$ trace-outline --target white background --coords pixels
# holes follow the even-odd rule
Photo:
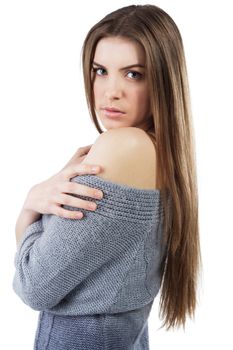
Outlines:
[[[89,29],[109,12],[132,3],[128,1],[52,1],[14,1],[0,1],[0,108],[1,126],[0,133],[1,169],[0,173],[1,205],[0,263],[1,271],[0,297],[1,327],[0,348],[6,350],[20,349],[29,350],[33,348],[38,312],[25,305],[13,291],[11,285],[14,273],[13,260],[16,248],[14,226],[18,215],[29,188],[36,183],[46,179],[60,170],[67,162],[79,147],[93,143],[98,136],[89,116],[84,95],[80,56],[82,43]],[[182,329],[168,332],[163,329],[159,330],[161,323],[158,317],[158,297],[155,301],[149,320],[150,346],[152,350],[189,349],[207,348],[228,350],[233,348],[232,333],[232,254],[232,216],[232,151],[232,77],[232,14],[230,1],[164,1],[148,2],[164,9],[175,21],[183,37],[188,70],[195,130],[200,209],[200,233],[204,269],[198,296],[199,301],[194,322],[188,319],[185,333]],[[138,5],[144,2],[133,2]]]

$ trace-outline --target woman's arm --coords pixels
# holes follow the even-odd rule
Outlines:
[[[98,202],[98,209],[94,212],[84,210],[84,216],[82,220],[76,220],[64,218],[54,215],[45,216],[40,220],[34,223],[27,228],[15,256],[15,265],[16,269],[12,288],[25,304],[38,311],[56,308],[63,309],[71,303],[77,308],[86,308],[88,312],[99,312],[99,298],[103,301],[102,307],[110,307],[119,296],[119,292],[131,268],[133,269],[135,260],[143,250],[144,242],[155,219],[156,198],[153,192],[144,191],[141,195],[140,190],[104,180],[97,176],[76,176],[73,180],[83,184],[100,187],[105,194],[103,199]],[[138,278],[137,274],[129,278],[136,279],[132,284],[134,288]],[[142,265],[139,269],[141,274],[146,264],[142,258]],[[136,292],[132,289],[132,295]],[[74,206],[69,209],[74,210]]]
[[[81,219],[77,215],[81,211],[72,211],[63,209],[62,206],[64,204],[85,209],[93,210],[87,206],[92,203],[87,200],[76,199],[68,193],[83,195],[97,199],[102,198],[96,196],[96,189],[99,193],[98,189],[87,187],[89,186],[80,186],[79,184],[71,183],[69,179],[77,175],[90,174],[97,174],[102,170],[100,166],[93,170],[93,164],[89,165],[81,165],[81,162],[84,160],[90,149],[91,145],[88,146],[79,148],[75,154],[62,170],[44,182],[34,185],[30,190],[24,203],[15,225],[16,245],[18,246],[21,239],[27,227],[41,218],[43,214],[54,214],[66,218],[72,218]],[[99,194],[103,195],[102,190]]]
[[[41,214],[32,210],[26,209],[23,207],[20,213],[16,222],[15,228],[16,242],[17,248],[19,243],[19,242],[21,239],[23,234],[28,226],[41,218]]]
[[[152,190],[136,188],[133,181],[129,186],[121,183],[122,174],[117,178],[112,177],[116,169],[123,169],[127,163],[129,171],[136,168],[139,178],[144,170],[146,148],[144,148],[144,142],[133,142],[131,137],[123,137],[119,131],[119,136],[112,139],[112,133],[106,138],[99,140],[98,147],[93,147],[91,163],[100,163],[102,168],[107,169],[106,175],[107,181],[99,176],[77,176],[71,179],[70,185],[88,186],[100,188],[105,196],[100,200],[96,212],[85,210],[83,220],[75,220],[54,215],[43,216],[43,220],[39,220],[28,227],[15,256],[16,273],[13,282],[13,289],[23,301],[27,305],[36,310],[57,309],[65,307],[69,303],[73,303],[78,307],[82,308],[85,303],[91,313],[92,304],[95,308],[94,312],[99,312],[99,298],[101,297],[104,303],[108,299],[109,305],[113,305],[123,284],[139,253],[143,251],[144,242],[153,227],[153,231],[157,232],[156,226],[160,221],[156,212],[159,204],[159,196]],[[71,212],[75,211],[75,206],[65,205]],[[143,266],[139,267],[140,274],[143,270],[146,262],[142,259]],[[142,165],[141,170],[137,168],[138,164]],[[74,201],[82,198],[73,197]],[[144,152],[138,152],[143,147]],[[131,295],[135,294],[134,288]],[[133,288],[136,282],[132,282]],[[93,288],[93,294],[89,291]],[[112,170],[111,164],[115,165]],[[129,178],[129,173],[125,178]]]

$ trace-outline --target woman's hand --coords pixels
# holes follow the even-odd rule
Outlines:
[[[51,177],[47,180],[33,186],[30,190],[24,204],[23,209],[29,211],[44,214],[54,214],[66,218],[81,218],[83,215],[81,211],[73,211],[62,208],[62,205],[66,205],[94,211],[96,208],[96,204],[91,201],[84,200],[70,195],[69,194],[75,194],[90,197],[97,199],[101,199],[103,197],[97,197],[95,192],[99,192],[103,196],[103,191],[84,185],[75,182],[71,182],[70,179],[78,175],[89,174],[96,174],[101,171],[101,167],[99,165],[97,170],[92,170],[92,166],[89,164],[79,164],[84,160],[92,145],[89,145],[84,147],[79,148],[75,154],[61,171]],[[94,204],[95,208],[92,208]]]
[[[69,161],[65,166],[63,169],[68,168],[66,167],[71,166],[76,165],[81,163],[89,152],[92,146],[92,144],[86,146],[78,148],[78,149]]]

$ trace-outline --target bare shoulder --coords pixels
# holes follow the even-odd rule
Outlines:
[[[124,128],[111,129],[99,135],[88,154],[82,163],[85,164],[97,164],[101,166],[103,170],[97,175],[104,179],[134,187],[141,189],[156,189],[156,154],[154,145],[147,133],[141,129],[134,127],[122,127]]]

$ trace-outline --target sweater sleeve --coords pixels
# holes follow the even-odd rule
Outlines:
[[[127,256],[128,265],[121,268],[124,270],[129,269],[146,234],[151,228],[155,212],[157,198],[155,190],[145,190],[118,184],[105,180],[95,175],[81,175],[70,180],[100,189],[104,192],[104,197],[100,200],[95,200],[98,207],[95,212],[80,209],[84,215],[81,220],[64,218],[50,214],[42,215],[41,219],[28,226],[20,240],[14,260],[16,270],[13,281],[13,289],[25,304],[36,310],[43,310],[51,308],[58,304],[66,295],[97,271],[103,271],[108,264],[114,261],[119,261],[123,256]],[[115,288],[119,287],[123,277],[120,266],[111,283],[112,292],[116,294]],[[90,200],[94,199],[79,195],[78,197]],[[64,205],[71,210],[78,209]]]

